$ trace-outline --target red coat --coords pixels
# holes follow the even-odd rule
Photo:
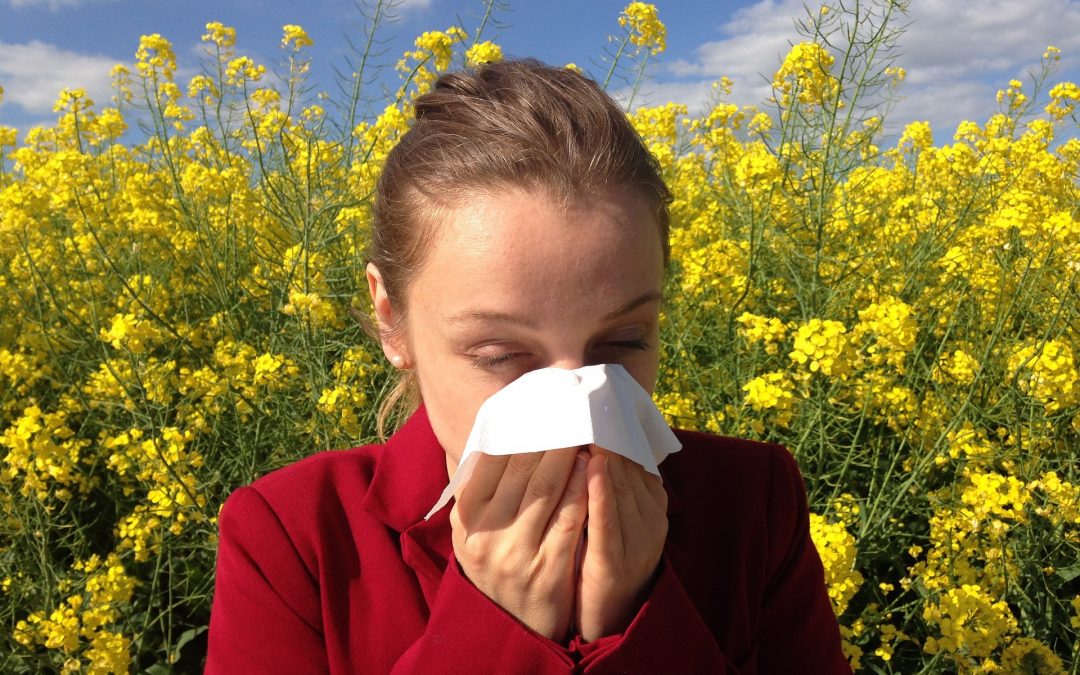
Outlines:
[[[578,638],[565,646],[532,632],[472,585],[453,558],[447,506],[426,522],[422,519],[446,484],[445,455],[422,406],[386,444],[316,454],[234,491],[221,511],[215,593],[210,624],[206,673],[715,673],[851,673],[841,651],[838,627],[827,596],[822,565],[810,538],[804,485],[790,452],[779,446],[675,429],[683,448],[660,466],[669,497],[669,532],[657,580],[642,608],[624,633],[583,644]]]

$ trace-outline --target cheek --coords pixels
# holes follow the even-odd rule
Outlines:
[[[452,358],[426,362],[418,361],[417,369],[423,398],[433,430],[449,458],[456,464],[463,451],[477,413],[483,401],[499,388],[478,384],[458,367],[454,367]]]
[[[659,349],[653,349],[647,354],[643,354],[641,358],[635,360],[625,366],[627,371],[651,397],[655,388],[659,367]]]

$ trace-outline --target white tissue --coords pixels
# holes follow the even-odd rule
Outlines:
[[[454,475],[425,520],[446,505],[455,492],[471,475],[481,452],[491,455],[508,455],[593,444],[633,460],[659,477],[658,464],[682,447],[649,395],[620,364],[601,364],[574,369],[547,368],[530,371],[495,393],[481,405]]]

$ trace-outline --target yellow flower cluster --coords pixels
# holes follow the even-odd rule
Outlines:
[[[835,614],[839,618],[844,615],[852,599],[864,583],[864,577],[858,570],[856,564],[857,551],[856,540],[851,530],[857,527],[860,510],[852,494],[843,494],[832,502],[833,517],[829,518],[812,512],[810,516],[810,534],[823,565],[829,597]],[[853,668],[860,668],[863,650],[854,644],[855,635],[862,630],[842,626],[843,649]],[[888,643],[883,636],[883,645]]]
[[[942,356],[932,374],[933,381],[940,383],[954,383],[961,386],[966,386],[972,384],[979,371],[980,365],[976,358],[962,349],[957,348],[948,354]]]
[[[937,603],[927,605],[922,616],[929,622],[938,626],[941,636],[928,638],[924,647],[926,651],[932,654],[943,652],[955,657],[959,656],[980,659],[988,658],[1001,642],[1008,640],[1018,629],[1005,601],[996,599],[978,585],[963,584],[958,588],[952,588],[945,592]]]
[[[332,367],[333,386],[322,389],[317,406],[319,411],[326,415],[332,416],[343,431],[352,437],[359,437],[363,431],[357,414],[371,403],[363,386],[382,368],[373,358],[370,353],[361,348],[351,348],[346,351],[341,360]]]
[[[783,63],[774,76],[772,84],[774,91],[781,93],[781,104],[788,107],[794,97],[800,104],[820,106],[835,99],[838,89],[838,81],[830,74],[835,59],[822,45],[812,42],[802,42],[794,45],[785,58]]]
[[[770,420],[783,427],[789,426],[794,413],[796,398],[794,391],[794,384],[787,373],[783,371],[765,373],[749,381],[741,387],[745,394],[744,403],[750,406],[756,411],[773,410]]]
[[[811,535],[825,568],[826,581],[834,612],[839,618],[846,610],[849,602],[865,581],[855,567],[856,555],[855,537],[850,533],[844,523],[840,521],[831,522],[822,516],[812,513],[810,517]]]
[[[814,318],[798,327],[795,335],[793,348],[789,355],[792,361],[812,373],[820,372],[824,375],[842,376],[849,372],[853,355],[848,340],[846,328],[841,322]]]
[[[206,24],[205,28],[208,32],[202,35],[203,42],[211,42],[223,49],[230,49],[234,47],[236,42],[236,31],[234,27],[227,26],[220,22],[211,22]]]
[[[852,340],[856,342],[864,341],[869,343],[865,349],[873,366],[888,366],[900,373],[905,371],[904,361],[915,345],[918,328],[912,307],[895,298],[884,298],[880,301],[872,303],[866,308],[859,311],[859,322],[853,330]]]
[[[487,63],[497,63],[503,61],[503,53],[500,46],[490,41],[484,41],[472,45],[465,53],[465,60],[468,65],[475,66]]]
[[[1012,354],[1007,362],[1009,370],[1015,373],[1020,390],[1044,406],[1047,413],[1053,413],[1080,401],[1080,374],[1078,374],[1072,349],[1069,344],[1055,339],[1044,343],[1026,345]]]
[[[14,639],[27,648],[39,643],[49,649],[56,649],[72,657],[65,661],[65,672],[112,673],[127,673],[131,665],[130,638],[114,630],[112,626],[119,621],[130,603],[138,580],[129,575],[116,554],[110,554],[105,561],[94,555],[73,565],[73,569],[86,575],[82,593],[68,596],[59,606],[47,615],[43,612],[32,612],[26,620],[17,621],[14,633]],[[78,658],[80,647],[84,647],[81,655],[85,663]]]
[[[464,42],[469,36],[459,26],[453,26],[444,31],[427,31],[415,39],[415,50],[407,52],[397,64],[397,71],[407,79],[399,92],[399,98],[403,95],[410,83],[413,85],[413,95],[418,96],[431,90],[439,73],[446,71],[450,65],[454,48]],[[493,50],[488,48],[487,53],[492,54]]]
[[[298,50],[302,48],[311,46],[314,44],[312,40],[301,26],[292,24],[288,24],[283,27],[283,36],[281,42],[281,47]]]
[[[82,451],[90,445],[90,441],[78,437],[68,424],[68,412],[61,410],[47,413],[34,404],[24,409],[21,416],[14,420],[0,435],[0,444],[6,448],[4,479],[8,482],[18,478],[19,492],[24,495],[34,494],[40,499],[51,497],[62,500],[70,499],[73,495],[72,488],[83,493],[89,486],[85,476],[78,470]]]
[[[778,353],[780,345],[787,335],[788,325],[776,317],[759,316],[745,311],[735,320],[740,324],[739,333],[751,344],[762,343],[767,354],[774,355]]]
[[[659,20],[657,7],[651,3],[637,2],[631,2],[624,9],[618,20],[620,26],[628,30],[630,42],[638,48],[648,48],[653,55],[661,53],[666,49],[666,41],[667,31],[666,26]]]

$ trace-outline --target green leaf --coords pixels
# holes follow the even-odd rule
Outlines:
[[[1075,565],[1071,567],[1059,569],[1057,569],[1055,573],[1067,583],[1075,579],[1080,576],[1080,565]]]

